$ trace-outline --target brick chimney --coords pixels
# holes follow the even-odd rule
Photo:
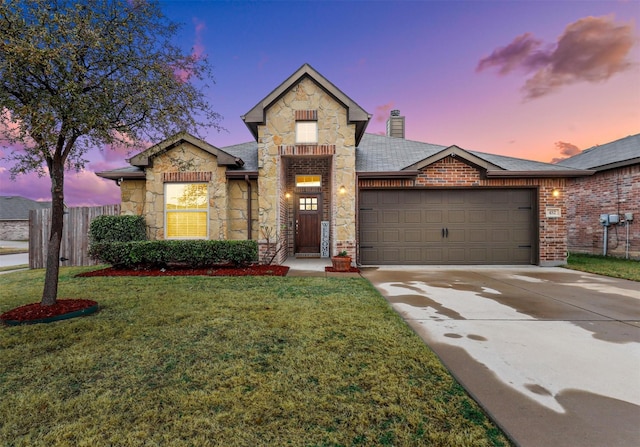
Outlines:
[[[400,138],[405,138],[405,117],[400,115],[400,110],[391,110],[389,118],[386,123],[386,135],[391,137]]]

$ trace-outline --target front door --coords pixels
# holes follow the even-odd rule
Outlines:
[[[320,254],[320,233],[321,211],[322,210],[320,194],[304,194],[297,197],[296,206],[295,250],[296,253],[307,253]]]

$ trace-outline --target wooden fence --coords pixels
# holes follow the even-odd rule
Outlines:
[[[69,208],[65,210],[60,256],[66,260],[60,262],[62,266],[86,266],[99,264],[88,256],[89,234],[89,227],[92,220],[99,215],[120,215],[120,205],[105,205],[107,206]],[[51,224],[51,208],[30,211],[29,230],[29,269],[45,268],[46,264],[47,248]]]

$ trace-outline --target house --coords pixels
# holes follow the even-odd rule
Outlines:
[[[29,239],[29,214],[31,210],[47,208],[51,206],[51,202],[40,202],[17,196],[0,196],[0,240],[11,240],[13,241]]]
[[[558,162],[562,166],[595,171],[594,176],[570,178],[567,182],[567,214],[568,248],[570,252],[597,254],[608,254],[636,259],[640,259],[640,134],[635,134],[612,142],[587,149],[572,157]],[[607,227],[600,220],[601,215],[606,215],[610,222]]]
[[[155,145],[128,160],[131,166],[97,174],[119,182],[123,214],[145,215],[151,239],[193,238],[258,240],[261,256],[271,252],[279,263],[289,257],[326,257],[345,250],[360,264],[521,264],[558,265],[566,263],[567,250],[565,197],[567,180],[593,174],[590,171],[466,150],[457,146],[441,146],[404,139],[405,118],[393,110],[387,124],[387,136],[365,133],[371,115],[306,63],[241,117],[254,139],[248,143],[219,148],[183,132]]]

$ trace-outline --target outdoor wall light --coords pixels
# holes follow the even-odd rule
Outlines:
[[[341,185],[339,189],[339,193],[342,195],[346,193],[346,189],[344,185]]]
[[[285,192],[285,197],[286,199],[290,199],[291,197],[291,193],[287,192],[286,194]]]
[[[560,193],[560,190],[556,188],[554,189],[553,189],[552,193],[553,197],[559,197]]]

